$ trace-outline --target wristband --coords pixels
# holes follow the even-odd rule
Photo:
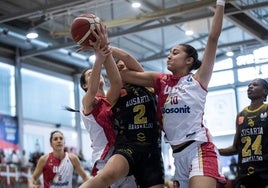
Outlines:
[[[217,0],[216,3],[216,5],[223,6],[225,6],[225,0]]]

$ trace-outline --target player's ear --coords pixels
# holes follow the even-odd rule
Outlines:
[[[188,65],[192,65],[194,60],[193,57],[187,57],[186,60],[186,64]]]

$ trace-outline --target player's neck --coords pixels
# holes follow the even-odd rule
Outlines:
[[[262,104],[263,106],[263,100],[252,100],[250,105],[249,108],[248,106],[249,110],[254,110],[258,109]]]
[[[53,156],[59,159],[63,159],[65,156],[65,152],[63,151],[53,151]]]

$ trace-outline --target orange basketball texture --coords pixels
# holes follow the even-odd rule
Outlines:
[[[96,40],[97,39],[93,36],[92,31],[95,30],[96,32],[95,26],[101,27],[100,26],[101,21],[99,17],[98,17],[93,14],[82,14],[74,19],[71,25],[71,34],[73,39],[78,45],[85,46],[91,46],[89,43],[89,39],[93,41],[94,43]]]

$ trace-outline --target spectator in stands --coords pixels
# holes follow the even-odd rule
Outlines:
[[[19,163],[19,158],[15,149],[14,150],[13,149],[11,153],[8,157],[7,160],[7,164],[13,164],[18,165]]]
[[[27,157],[25,149],[24,151],[23,149],[19,159],[20,167],[23,167],[21,168],[32,166],[29,162],[29,158]]]
[[[37,151],[32,154],[30,159],[29,160],[30,163],[32,163],[32,166],[35,168],[39,159],[43,154],[43,153]]]
[[[0,149],[0,164],[5,164],[5,154],[3,149]]]

